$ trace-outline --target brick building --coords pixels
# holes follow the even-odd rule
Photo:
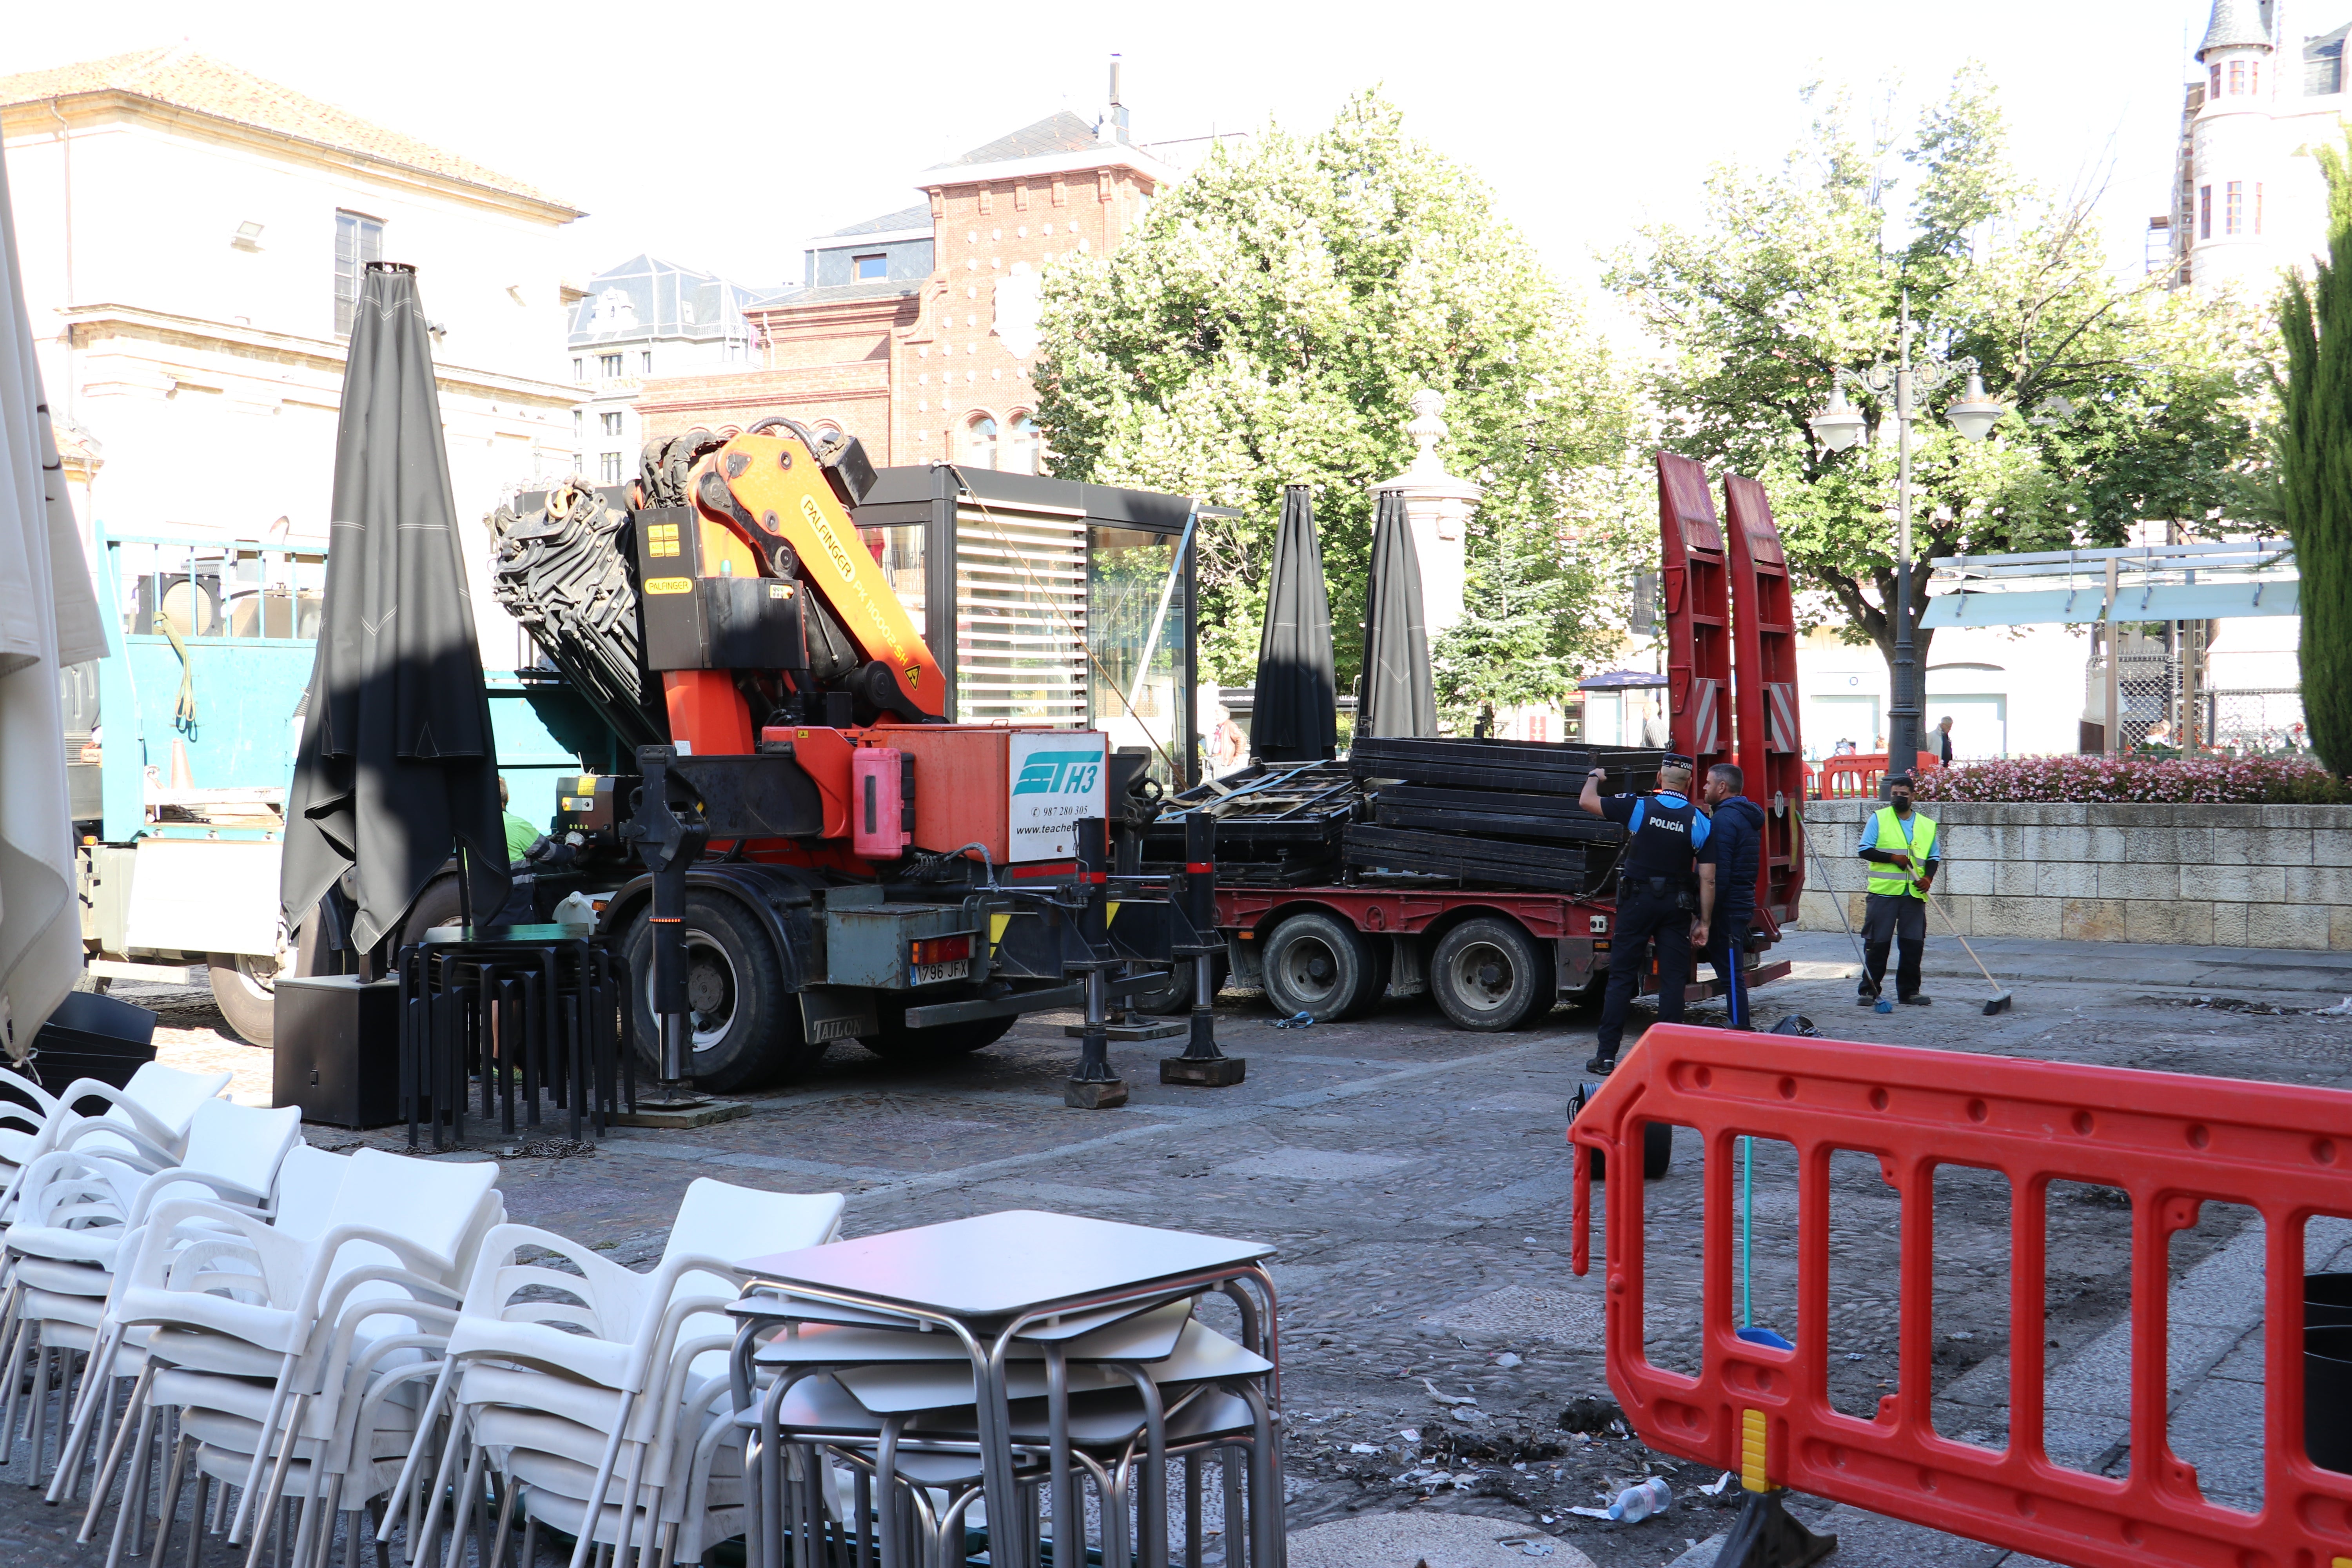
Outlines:
[[[756,334],[758,367],[646,381],[635,404],[647,440],[701,425],[728,434],[773,414],[857,435],[877,466],[952,459],[971,466],[1037,473],[1045,458],[1034,424],[1032,382],[1043,274],[1059,261],[1111,251],[1179,171],[1128,140],[1126,111],[1115,100],[1097,124],[1064,110],[926,172],[918,183],[926,201],[817,238],[806,251],[803,289],[744,311]]]

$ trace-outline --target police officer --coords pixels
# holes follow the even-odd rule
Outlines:
[[[1762,836],[1767,818],[1761,807],[1744,795],[1744,771],[1736,764],[1726,763],[1712,766],[1702,787],[1700,805],[1709,813],[1711,826],[1699,858],[1703,879],[1701,921],[1713,936],[1701,943],[1725,989],[1727,1027],[1752,1030],[1741,959],[1753,916],[1762,855]],[[1705,875],[1708,865],[1714,869],[1712,909],[1706,896]]]
[[[1931,1000],[1920,991],[1927,889],[1941,864],[1937,821],[1913,809],[1914,776],[1906,772],[1887,775],[1888,803],[1866,820],[1857,853],[1869,866],[1864,928],[1864,971],[1858,988],[1857,1005],[1871,1006],[1880,997],[1891,943],[1900,943],[1896,999],[1904,1005],[1927,1005]]]
[[[1578,803],[1586,812],[1625,826],[1632,836],[1620,860],[1616,917],[1606,994],[1595,1056],[1587,1063],[1587,1070],[1604,1074],[1613,1069],[1626,1016],[1654,944],[1658,971],[1658,1017],[1661,1022],[1682,1021],[1685,985],[1691,973],[1693,928],[1699,896],[1695,864],[1710,831],[1710,819],[1687,797],[1695,764],[1690,758],[1669,754],[1659,768],[1659,788],[1650,795],[1600,795],[1599,785],[1606,771],[1596,767],[1590,773]]]

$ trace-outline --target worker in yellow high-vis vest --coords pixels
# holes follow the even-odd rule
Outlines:
[[[1869,866],[1864,938],[1865,969],[1859,984],[1858,1005],[1872,1006],[1881,995],[1890,945],[1900,943],[1895,1000],[1906,1005],[1926,1005],[1932,1000],[1920,991],[1927,892],[1941,862],[1937,822],[1913,808],[1914,779],[1907,772],[1887,776],[1887,804],[1865,819],[1858,853]]]

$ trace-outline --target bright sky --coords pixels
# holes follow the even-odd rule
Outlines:
[[[1648,219],[1692,217],[1705,170],[1719,159],[1776,160],[1805,121],[1796,91],[1813,78],[1850,83],[1865,101],[1894,81],[1906,123],[1966,58],[1982,59],[2003,91],[2020,159],[2052,185],[2105,174],[2106,232],[2119,265],[2137,266],[2147,216],[2164,209],[2182,88],[2210,0],[1959,0],[1886,6],[1864,0],[1559,0],[1547,5],[1192,1],[1174,6],[1045,1],[1000,9],[910,0],[868,8],[697,7],[433,0],[354,7],[110,0],[107,5],[29,7],[11,24],[0,69],[15,71],[188,38],[197,49],[473,158],[589,211],[570,231],[575,279],[643,250],[758,285],[798,280],[804,238],[910,203],[915,172],[1066,107],[1092,118],[1102,100],[1108,55],[1122,52],[1136,139],[1150,141],[1260,126],[1318,127],[1349,92],[1377,84],[1406,110],[1413,134],[1479,171],[1558,273],[1590,281],[1596,257]]]

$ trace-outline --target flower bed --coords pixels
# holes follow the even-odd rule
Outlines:
[[[2352,804],[2352,791],[2312,758],[2169,759],[2091,755],[2053,755],[1963,764],[1921,772],[1916,791],[1921,799],[1942,801],[2068,803]]]

